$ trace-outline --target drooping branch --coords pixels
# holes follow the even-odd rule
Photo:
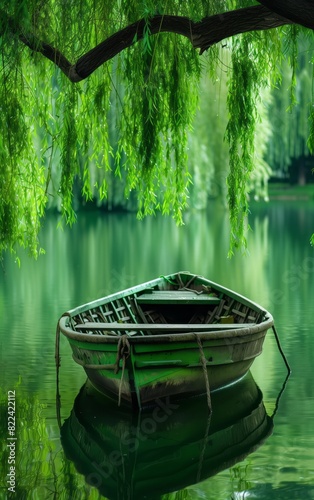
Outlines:
[[[244,8],[205,18],[199,22],[194,22],[190,19],[186,17],[172,16],[164,16],[156,15],[149,20],[149,29],[152,36],[161,32],[172,32],[187,37],[191,42],[195,49],[200,49],[201,54],[211,46],[227,38],[244,32],[260,30],[266,30],[290,23],[288,20],[272,12],[268,9],[262,6],[255,6]],[[76,73],[83,79],[87,77],[101,65],[125,49],[144,37],[144,31],[147,21],[141,20],[116,33],[82,56],[77,62],[75,66]]]
[[[149,33],[153,35],[163,32],[171,32],[187,37],[195,49],[200,49],[201,54],[211,46],[225,39],[238,34],[252,31],[272,29],[293,22],[261,5],[258,5],[207,17],[197,23],[186,17],[165,15],[157,15],[150,18],[148,27],[146,20],[142,19],[117,32],[80,57],[76,63],[72,64],[59,50],[48,44],[37,39],[33,34],[24,34],[17,24],[7,19],[7,27],[26,45],[34,51],[41,53],[59,67],[72,82],[78,82],[86,78],[102,65],[124,50],[143,38],[149,27]],[[0,11],[3,20],[4,13]]]
[[[81,80],[79,79],[75,80],[75,74],[72,78],[73,66],[70,62],[59,50],[51,45],[40,40],[32,33],[25,33],[22,27],[18,23],[17,21],[8,16],[4,10],[0,8],[0,36],[8,30],[34,52],[38,52],[50,60],[64,72],[72,82]]]

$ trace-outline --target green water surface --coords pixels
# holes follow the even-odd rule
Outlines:
[[[45,220],[41,235],[41,244],[47,252],[36,262],[22,254],[20,269],[11,256],[5,257],[0,275],[0,287],[1,433],[1,483],[0,498],[35,499],[163,499],[299,499],[314,499],[314,386],[313,382],[314,324],[314,251],[309,242],[314,226],[314,203],[273,202],[269,204],[255,204],[250,215],[249,254],[227,259],[229,231],[227,215],[219,205],[212,204],[207,212],[188,214],[183,227],[176,227],[171,219],[159,217],[139,221],[131,214],[79,213],[77,224],[72,228],[56,229],[59,216],[49,215]],[[73,409],[71,431],[77,440],[89,446],[84,452],[76,443],[65,455],[56,418],[54,345],[57,320],[63,312],[80,304],[161,275],[183,270],[201,274],[254,300],[272,313],[282,346],[292,369],[292,373],[280,398],[278,410],[275,405],[287,372],[272,332],[267,335],[263,353],[253,364],[252,375],[263,396],[263,406],[273,425],[271,434],[246,456],[239,452],[233,465],[222,457],[216,459],[221,471],[213,476],[209,463],[204,471],[205,456],[218,434],[211,438],[205,408],[194,402],[183,411],[159,410],[159,422],[151,415],[139,423],[115,415],[116,409],[105,408],[106,422],[97,417],[98,427],[89,426],[90,414],[85,415],[85,408],[96,401],[88,400],[77,418]],[[73,362],[67,341],[62,337],[60,378],[61,398],[61,423],[69,428],[69,416],[85,379],[83,370]],[[229,418],[221,423],[229,430],[218,436],[223,444],[238,415],[236,410],[243,401],[240,393],[231,392],[230,406],[217,402],[217,411]],[[99,469],[107,471],[95,477],[74,459],[82,454]],[[148,471],[152,462],[157,476],[152,480],[147,474],[147,483],[138,494],[137,481],[145,476],[143,457]],[[93,443],[104,446],[90,459]],[[124,445],[123,453],[115,454],[120,444]],[[255,425],[260,425],[263,416],[260,412]],[[109,452],[111,472],[105,459]],[[119,487],[111,489],[115,477]],[[9,491],[11,478],[15,493]],[[179,467],[175,474],[174,460]]]

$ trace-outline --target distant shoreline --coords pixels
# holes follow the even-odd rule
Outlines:
[[[307,184],[303,186],[297,185],[292,185],[285,183],[268,183],[268,192],[269,200],[292,201],[308,201],[314,199],[314,184]]]

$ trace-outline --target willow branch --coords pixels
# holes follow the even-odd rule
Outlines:
[[[225,39],[241,33],[252,31],[272,29],[293,22],[261,5],[258,5],[207,17],[197,23],[186,17],[163,15],[157,15],[150,18],[148,27],[150,35],[166,32],[176,33],[189,39],[195,49],[199,49],[201,54],[213,45]],[[78,82],[88,77],[99,67],[127,48],[144,38],[144,34],[147,29],[147,21],[142,19],[117,32],[80,57],[76,63],[72,64],[60,51],[49,44],[41,41],[31,34],[23,34],[16,25],[7,20],[7,26],[17,35],[21,41],[31,49],[42,54],[60,68],[63,73],[73,82]]]

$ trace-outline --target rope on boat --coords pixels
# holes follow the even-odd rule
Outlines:
[[[162,278],[170,284],[174,286],[177,286],[178,284],[179,283],[175,282],[168,277],[164,275],[160,275],[160,278]]]
[[[198,345],[200,352],[201,361],[204,375],[206,390],[207,399],[207,403],[209,411],[209,413],[212,413],[212,405],[211,400],[210,387],[207,369],[207,360],[206,360],[202,344],[199,336],[195,334]]]
[[[60,430],[61,426],[61,398],[59,388],[59,370],[61,365],[60,350],[60,331],[59,322],[58,322],[56,330],[55,347],[55,355],[56,377],[56,415],[59,428]]]
[[[275,326],[273,324],[272,328],[277,344],[278,348],[286,366],[287,367],[288,375],[290,375],[291,371],[291,369],[287,359],[284,353],[280,343],[279,337],[276,330]]]
[[[120,361],[122,358],[122,372],[120,380],[119,390],[118,397],[118,406],[120,406],[121,402],[121,397],[122,387],[124,376],[126,360],[130,355],[130,343],[128,339],[127,335],[122,335],[119,339],[117,351],[117,355],[116,360],[114,371],[115,374],[119,374],[118,373],[120,369]]]
[[[59,428],[61,428],[61,399],[59,385],[59,375],[61,363],[60,348],[60,332],[61,332],[59,324],[60,318],[57,324],[56,330],[55,347],[55,356],[56,378],[56,412],[57,420]],[[61,317],[66,316],[70,317],[72,316],[68,313],[64,313]]]
[[[289,371],[283,383],[280,391],[276,398],[275,407],[271,416],[271,419],[274,419],[279,407],[279,402],[281,397],[285,390],[286,386],[287,383],[290,376],[290,372]]]

